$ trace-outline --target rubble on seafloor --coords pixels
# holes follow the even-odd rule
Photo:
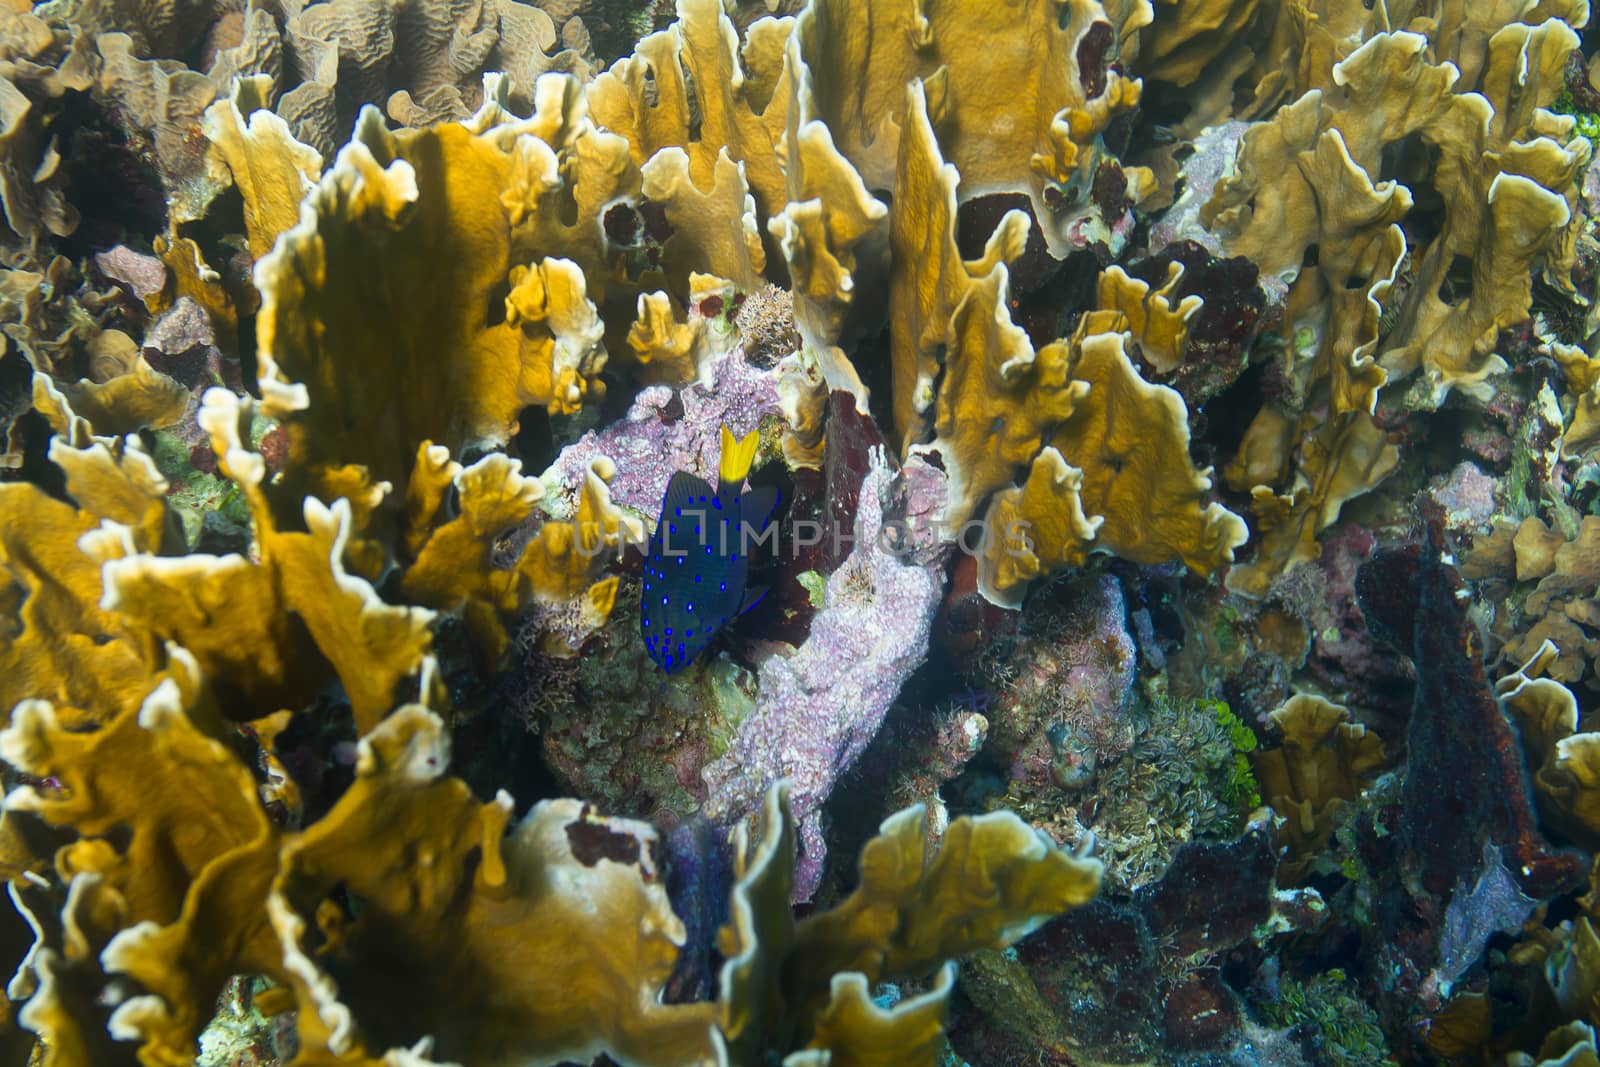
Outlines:
[[[1588,3],[1294,0],[482,0],[0,1],[0,691],[2,1067],[407,1067],[1223,1064],[1600,1065],[1600,223],[1600,61]],[[720,479],[723,443],[752,435],[751,486],[780,498],[777,522],[721,554],[750,594],[702,656],[669,676],[646,653],[647,547],[675,474]]]

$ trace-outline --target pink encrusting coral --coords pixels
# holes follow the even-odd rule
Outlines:
[[[825,854],[821,809],[838,781],[871,742],[906,679],[923,662],[942,588],[941,553],[918,563],[919,552],[904,558],[893,549],[899,526],[885,508],[894,503],[898,515],[928,514],[942,506],[943,478],[916,457],[901,471],[895,471],[881,450],[876,452],[861,488],[851,555],[827,580],[824,604],[813,619],[808,640],[791,655],[775,654],[760,665],[755,709],[739,726],[726,753],[703,772],[711,791],[706,810],[714,819],[739,820],[755,813],[768,786],[784,777],[793,780],[792,801],[800,836],[793,897],[808,900],[820,882]]]
[[[653,521],[668,481],[680,469],[715,483],[721,446],[720,429],[725,425],[737,438],[759,428],[764,419],[781,417],[777,368],[760,368],[747,361],[742,347],[735,347],[709,359],[703,380],[677,391],[665,385],[648,386],[639,391],[623,418],[587,433],[563,451],[543,477],[549,487],[577,492],[592,461],[604,455],[618,466],[610,487],[613,502],[646,513]]]

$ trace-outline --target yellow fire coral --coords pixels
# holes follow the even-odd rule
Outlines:
[[[787,126],[783,142],[787,202],[780,213],[769,220],[768,229],[782,251],[792,288],[795,324],[828,387],[854,393],[859,409],[865,410],[867,390],[855,368],[838,343],[855,303],[858,248],[869,247],[869,239],[888,213],[882,202],[870,194],[859,172],[836,147],[831,129],[818,114],[817,90],[809,67],[802,61],[799,32],[789,37],[786,65],[788,84]],[[802,28],[810,16],[809,10],[799,17]]]
[[[1243,520],[1216,502],[1204,502],[1211,485],[1210,472],[1196,470],[1188,458],[1189,438],[1186,406],[1174,390],[1144,382],[1127,357],[1122,333],[1074,337],[1079,353],[1071,371],[1075,380],[1089,384],[1088,395],[1057,432],[1054,443],[1067,461],[1084,472],[1085,512],[1106,517],[1097,534],[1097,540],[1115,555],[1149,565],[1179,559],[1197,573],[1209,574],[1233,559],[1233,552],[1249,534]]]
[[[103,434],[127,434],[144,427],[160,429],[171,426],[181,420],[189,405],[191,394],[180,382],[154,369],[142,354],[135,354],[128,370],[104,382],[82,381],[62,387],[77,414],[87,419],[96,431]]]
[[[266,502],[266,463],[248,444],[255,405],[221,389],[209,391],[199,415],[223,474],[235,483],[249,508],[255,535],[253,556],[181,555],[182,535],[165,501],[168,485],[132,437],[123,442],[96,440],[41,374],[36,402],[80,447],[57,441],[52,451],[78,507],[57,501],[28,483],[0,486],[0,506],[18,510],[1,551],[8,599],[19,605],[17,625],[0,635],[0,662],[7,665],[0,693],[7,706],[35,696],[105,716],[138,701],[150,675],[166,665],[165,642],[174,641],[246,700],[233,714],[242,718],[305,704],[333,676],[339,680],[363,732],[391,708],[402,685],[432,686],[432,608],[461,613],[491,665],[508,647],[503,621],[536,604],[575,616],[558,629],[570,640],[581,640],[605,622],[614,603],[618,579],[599,577],[621,539],[642,539],[640,525],[610,503],[604,464],[589,474],[571,521],[547,520],[527,544],[520,559],[499,567],[491,557],[497,539],[530,519],[543,491],[503,455],[490,455],[464,471],[442,450],[423,444],[408,495],[409,522],[392,554],[403,569],[398,588],[418,607],[386,604],[356,566],[376,575],[392,551],[380,542],[357,542],[356,505],[341,495],[329,506],[307,497],[301,510],[304,531],[281,525]],[[383,499],[380,491],[357,500],[368,513]],[[453,483],[458,492],[447,510],[444,496]]]
[[[758,1062],[766,1053],[800,1047],[834,1052],[833,1062],[929,1064],[951,976],[943,970],[931,994],[900,1003],[891,1013],[868,1011],[862,993],[878,982],[927,974],[949,957],[1013,942],[1051,916],[1087,902],[1099,890],[1101,863],[1068,855],[1008,812],[957,819],[948,829],[938,855],[929,859],[923,808],[915,806],[885,820],[860,857],[861,880],[855,891],[835,908],[795,923],[788,904],[793,881],[795,839],[784,783],[766,794],[761,841],[751,850],[747,826],[739,829],[740,878],[733,891],[730,923],[719,936],[724,955],[718,1021],[734,1063]]]
[[[598,379],[607,357],[601,342],[604,328],[594,305],[586,298],[583,272],[574,262],[562,259],[547,259],[537,264],[513,267],[508,278],[511,288],[505,304],[505,325],[523,331],[525,368],[519,386],[524,397],[541,398],[552,413],[575,414],[588,399],[598,400],[604,397],[604,384]]]
[[[1336,830],[1340,808],[1361,795],[1365,780],[1375,774],[1385,760],[1381,741],[1362,726],[1349,721],[1349,710],[1312,694],[1296,693],[1269,714],[1269,719],[1283,740],[1278,747],[1251,752],[1251,764],[1259,781],[1262,798],[1285,820],[1283,829],[1290,853],[1281,877],[1286,880],[1298,878]]]
[[[1391,25],[1364,12],[1317,6],[1315,27],[1280,19],[1273,30],[1274,50],[1317,38],[1294,78],[1305,93],[1247,131],[1233,165],[1218,182],[1201,215],[1231,253],[1247,255],[1290,286],[1282,331],[1283,410],[1264,405],[1228,475],[1233,489],[1252,492],[1263,540],[1255,562],[1229,577],[1234,590],[1258,597],[1284,568],[1316,552],[1315,531],[1336,518],[1340,501],[1369,490],[1393,468],[1397,455],[1366,420],[1386,379],[1422,372],[1406,403],[1431,410],[1453,389],[1484,398],[1488,379],[1506,366],[1493,349],[1500,330],[1528,318],[1533,267],[1564,288],[1572,259],[1576,174],[1590,155],[1587,143],[1572,136],[1569,122],[1544,110],[1559,90],[1560,70],[1577,39],[1562,17],[1578,17],[1575,9],[1499,12],[1485,23],[1455,14]],[[1445,209],[1444,227],[1407,263],[1407,235],[1398,228],[1412,210],[1412,190],[1381,176],[1385,151],[1413,136],[1434,147],[1439,159],[1421,174]],[[1305,65],[1320,56],[1326,76]],[[1314,266],[1301,269],[1315,247]]]
[[[1147,4],[1145,20],[1149,24],[1135,35],[1136,49],[1128,50],[1142,76],[1190,86],[1222,55],[1240,46],[1239,37],[1256,19],[1265,5],[1259,0],[1206,0],[1196,3],[1183,3],[1178,0],[1160,0],[1151,12]]]
[[[1205,497],[1211,487],[1209,471],[1196,470],[1188,458],[1187,410],[1176,391],[1145,382],[1130,363],[1121,333],[1086,334],[1093,321],[1086,321],[1071,340],[1054,346],[1071,353],[1070,374],[1075,385],[1086,388],[1075,410],[1055,430],[1052,446],[1036,459],[1025,485],[998,493],[986,516],[991,540],[980,563],[980,582],[985,594],[998,603],[1019,604],[1024,584],[1052,567],[1075,564],[1094,548],[1148,565],[1180,560],[1198,573],[1209,574],[1227,564],[1249,533],[1241,518]]]
[[[646,380],[659,380],[680,386],[701,378],[701,368],[716,349],[713,338],[709,336],[705,317],[696,315],[684,322],[679,322],[673,312],[671,299],[666,292],[641,293],[638,299],[638,314],[629,331],[628,343],[640,365]],[[725,301],[732,285],[712,276],[693,274],[691,278],[691,302],[698,303],[710,294]]]
[[[578,801],[544,801],[512,828],[509,795],[481,803],[463,782],[445,774],[450,752],[441,720],[419,705],[405,706],[383,720],[358,746],[355,781],[328,813],[301,832],[281,833],[266,820],[247,766],[213,734],[222,719],[195,661],[173,645],[172,669],[144,702],[92,733],[68,731],[45,702],[24,702],[0,749],[16,766],[63,783],[14,793],[10,804],[78,834],[56,859],[72,886],[61,921],[91,935],[99,961],[70,936],[60,939],[47,901],[28,899],[41,940],[12,989],[33,994],[21,1020],[50,1039],[49,1067],[129,1063],[133,1045],[112,1046],[106,1035],[137,1043],[142,1062],[182,1062],[226,977],[242,969],[283,981],[298,1010],[298,1064],[551,1063],[608,1053],[623,1062],[668,1065],[740,1063],[804,1048],[822,1055],[792,1062],[872,1062],[871,1049],[897,1063],[931,1064],[954,971],[944,966],[932,991],[886,1012],[872,1008],[866,993],[876,981],[927,974],[952,955],[1008,944],[1062,910],[1084,904],[1099,888],[1100,864],[1065,854],[1007,812],[957,820],[930,861],[919,807],[889,819],[862,853],[862,885],[839,907],[796,924],[788,905],[796,837],[781,785],[767,797],[762,837],[753,848],[743,828],[720,1002],[662,1005],[659,996],[687,932],[667,902],[655,833],[647,824],[598,816]],[[117,975],[135,980],[144,992],[99,1003]]]
[[[892,188],[900,136],[907,123],[906,86],[919,79],[928,85],[929,112],[935,124],[946,126],[945,155],[960,172],[965,197],[1001,192],[1027,193],[1053,252],[1064,256],[1070,245],[1069,230],[1100,159],[1095,140],[1113,118],[1138,103],[1139,83],[1113,71],[1102,75],[1100,61],[1114,34],[1099,4],[1088,0],[1030,0],[998,10],[982,4],[919,5],[909,0],[874,5],[871,18],[863,18],[851,0],[828,0],[810,5],[795,25],[799,57],[814,71],[852,71],[850,79],[815,83],[816,114],[833,132],[833,139],[872,188]],[[1149,172],[1131,172],[1130,193],[1139,194]]]
[[[498,1063],[585,1060],[605,1051],[631,1063],[690,1064],[714,1062],[711,1005],[663,1006],[658,1000],[685,932],[669,905],[654,853],[655,832],[644,823],[600,818],[575,801],[546,801],[508,834],[512,800],[505,792],[483,804],[461,780],[443,776],[449,749],[440,720],[419,706],[400,709],[360,745],[356,782],[328,815],[286,845],[268,906],[297,1003],[302,1063],[379,1062],[390,1049],[415,1049],[447,1062]],[[338,900],[360,900],[360,909],[348,909]]]
[[[23,698],[42,698],[102,719],[141,701],[147,675],[136,632],[102,601],[104,591],[100,563],[79,546],[85,538],[95,538],[104,518],[123,524],[130,542],[153,551],[172,546],[175,535],[163,500],[168,485],[136,443],[90,441],[80,419],[76,433],[79,449],[57,439],[51,453],[67,474],[67,487],[80,506],[64,503],[29,483],[0,484],[0,585],[15,613],[0,631],[0,713],[6,713]],[[35,375],[36,406],[52,405],[71,420],[70,412],[43,375]]]
[[[509,437],[523,408],[531,404],[569,411],[598,389],[597,375],[604,362],[595,310],[585,296],[584,276],[574,264],[551,258],[529,264],[512,259],[511,214],[498,191],[515,188],[513,174],[526,152],[551,151],[529,132],[542,118],[497,125],[498,104],[486,103],[480,129],[456,122],[421,131],[387,132],[374,112],[367,112],[353,140],[307,200],[301,220],[256,267],[263,300],[258,326],[262,386],[268,412],[282,419],[289,446],[286,480],[276,492],[287,508],[308,490],[331,498],[353,464],[370,486],[385,481],[402,488],[418,443],[429,439],[458,452],[465,445],[501,443]],[[513,287],[500,308],[493,294]]]
[[[1219,182],[1205,215],[1227,237],[1229,250],[1256,258],[1264,269],[1294,278],[1329,196],[1304,159],[1322,139],[1335,132],[1350,161],[1343,187],[1371,189],[1363,227],[1369,231],[1393,223],[1410,209],[1409,191],[1393,182],[1375,182],[1383,147],[1416,133],[1443,153],[1430,178],[1447,208],[1445,230],[1425,249],[1399,319],[1383,346],[1382,363],[1393,373],[1424,369],[1432,407],[1453,387],[1482,392],[1481,381],[1504,366],[1490,353],[1498,329],[1527,319],[1530,290],[1529,266],[1545,260],[1559,279],[1569,265],[1576,174],[1588,157],[1588,145],[1544,109],[1559,91],[1559,70],[1578,39],[1558,17],[1534,26],[1512,21],[1491,36],[1477,37],[1483,51],[1465,68],[1430,53],[1429,39],[1412,32],[1375,32],[1332,68],[1333,85],[1307,94],[1246,134],[1235,171]],[[1447,277],[1463,256],[1471,263],[1470,296],[1452,301]],[[1453,36],[1439,26],[1438,40],[1472,53],[1471,35]],[[1324,261],[1331,243],[1325,238],[1318,247]]]
[[[1049,430],[1059,426],[1088,391],[1087,383],[1071,380],[1072,347],[1060,340],[1035,352],[1025,333],[1005,316],[1006,273],[996,268],[974,283],[950,323],[948,367],[935,402],[934,439],[922,449],[937,449],[949,476],[950,492],[945,518],[953,524],[964,523],[990,493],[1010,483],[1016,472],[1033,459]]]
[[[210,390],[201,417],[223,470],[244,493],[254,522],[259,563],[236,555],[165,557],[110,546],[105,552],[105,605],[141,627],[151,641],[174,640],[194,654],[209,675],[229,680],[275,711],[280,702],[295,705],[309,698],[328,668],[343,682],[358,724],[366,730],[394,705],[396,685],[423,669],[431,643],[429,610],[385,605],[366,581],[345,571],[344,548],[352,532],[351,503],[339,498],[330,508],[308,497],[302,510],[307,532],[283,531],[276,526],[264,494],[265,462],[245,445],[252,405],[223,390]]]
[[[627,137],[633,159],[642,172],[644,197],[661,207],[673,232],[661,251],[667,271],[681,279],[692,270],[726,277],[745,290],[755,287],[765,263],[761,225],[784,201],[785,182],[778,159],[778,145],[786,126],[788,94],[779,87],[789,20],[768,22],[748,38],[741,53],[733,26],[716,0],[685,0],[674,25],[640,41],[634,53],[588,85],[587,99],[597,122]]]
[[[992,603],[1019,608],[1027,584],[1058,569],[1080,565],[1094,548],[1095,534],[1105,518],[1085,515],[1082,498],[1084,472],[1069,465],[1056,448],[1046,448],[1034,459],[1024,485],[1000,491],[995,497],[985,519],[994,542],[979,560],[979,589]]]
[[[40,1067],[138,1067],[129,1044],[115,1040],[106,1027],[110,1009],[98,999],[105,983],[98,955],[119,929],[121,903],[116,892],[93,873],[82,873],[68,883],[64,904],[36,885],[12,883],[12,900],[35,933],[35,942],[8,987],[8,995],[28,998],[17,1018],[24,1028],[40,1036]]]
[[[1555,342],[1549,345],[1550,352],[1562,369],[1572,408],[1561,443],[1562,458],[1576,458],[1592,450],[1600,440],[1600,388],[1600,356],[1591,356],[1578,346]]]
[[[203,218],[214,199],[227,185],[206,167],[205,139],[192,136],[219,90],[205,75],[172,63],[146,57],[127,32],[99,33],[94,42],[100,54],[97,87],[125,116],[131,127],[148,139],[149,157],[162,176],[168,192],[168,210],[174,225]]]
[[[587,470],[573,523],[546,523],[524,554],[522,567],[528,575],[537,596],[553,601],[568,600],[587,588],[603,564],[606,551],[615,551],[620,543],[639,543],[643,533],[642,523],[638,519],[627,516],[611,502],[607,484],[616,471],[610,461],[597,461]],[[614,595],[615,579],[609,580],[607,597]]]
[[[989,193],[1027,193],[1053,254],[1066,255],[1098,162],[1096,139],[1113,117],[1137,102],[1138,84],[1098,68],[1113,31],[1097,3],[1027,3],[996,17],[954,7],[876,6],[869,20],[838,0],[809,5],[794,24],[786,73],[793,93],[785,149],[789,204],[772,223],[796,289],[796,318],[830,386],[853,392],[864,411],[867,394],[860,375],[838,345],[858,285],[856,255],[884,212],[867,190],[895,188],[894,277],[891,282],[895,428],[903,444],[924,441],[934,420],[932,392],[943,330],[966,289],[949,230],[958,202]],[[1003,223],[980,262],[967,266],[974,278],[1020,252],[1027,226],[1020,212]],[[1138,200],[1148,186],[1148,171],[1126,171],[1129,195]],[[812,71],[858,71],[848,85],[815,78]],[[976,500],[957,492],[957,510],[969,513]]]
[[[1254,560],[1232,569],[1226,579],[1230,590],[1252,597],[1264,596],[1274,579],[1293,564],[1317,558],[1321,548],[1316,535],[1334,522],[1345,502],[1369,490],[1397,467],[1400,453],[1381,428],[1363,411],[1310,428],[1297,444],[1293,437],[1300,429],[1301,421],[1286,423],[1287,434],[1262,449],[1266,456],[1280,456],[1282,469],[1288,469],[1291,455],[1297,462],[1290,489],[1280,493],[1263,484],[1251,490],[1259,542]],[[1252,429],[1268,424],[1259,419]]]
[[[21,9],[0,11],[0,214],[10,231],[32,244],[47,234],[71,234],[78,224],[78,211],[66,200],[61,154],[54,136],[49,135],[45,106],[69,90],[85,90],[95,79],[89,41],[75,42],[67,48],[45,20]]]
[[[57,710],[43,700],[20,703],[10,728],[0,735],[0,750],[9,763],[62,787],[23,788],[7,796],[8,807],[36,813],[51,825],[73,828],[79,838],[56,854],[62,879],[94,886],[96,896],[114,905],[120,933],[105,945],[100,959],[108,974],[129,974],[149,992],[123,1000],[107,1023],[114,1036],[150,1042],[169,1056],[183,1056],[194,1040],[224,982],[239,970],[278,972],[277,955],[263,907],[276,837],[262,810],[250,772],[215,734],[222,717],[193,658],[173,647],[170,671],[138,709],[127,709],[99,730],[83,734],[63,728]],[[125,844],[110,843],[125,831]]]
[[[1406,371],[1420,364],[1438,396],[1455,384],[1470,388],[1502,365],[1488,354],[1500,329],[1526,320],[1531,302],[1531,267],[1543,262],[1551,278],[1561,281],[1569,270],[1577,176],[1591,154],[1589,142],[1571,134],[1571,126],[1544,110],[1561,90],[1565,57],[1577,47],[1577,35],[1566,23],[1552,17],[1535,27],[1511,22],[1488,39],[1486,61],[1472,84],[1481,94],[1454,94],[1435,129],[1424,132],[1443,154],[1434,179],[1446,205],[1445,226],[1418,264],[1416,285],[1384,354],[1385,366]],[[1439,296],[1457,256],[1472,257],[1471,295],[1449,303]]]
[[[300,203],[321,175],[322,160],[317,150],[295,139],[284,119],[267,109],[272,87],[271,79],[263,74],[236,80],[229,98],[212,104],[205,113],[202,130],[217,150],[217,163],[226,167],[243,200],[245,225],[252,259],[257,261],[270,252],[278,236],[298,222]]]
[[[1098,284],[1098,314],[1112,313],[1102,326],[1097,319],[1096,332],[1126,332],[1132,336],[1142,357],[1160,374],[1169,374],[1177,370],[1183,357],[1188,335],[1187,323],[1203,306],[1202,297],[1190,294],[1173,303],[1173,297],[1183,275],[1183,266],[1174,260],[1169,266],[1166,282],[1158,288],[1128,276],[1121,267],[1114,265],[1102,272]]]
[[[460,611],[480,644],[483,662],[492,666],[506,650],[509,639],[501,620],[516,617],[536,603],[549,607],[578,604],[579,620],[565,628],[568,641],[581,641],[606,621],[615,603],[618,579],[599,575],[622,543],[637,543],[643,539],[643,525],[612,504],[607,485],[615,470],[608,462],[597,461],[586,474],[576,513],[570,522],[546,520],[509,566],[497,567],[492,559],[497,543],[516,528],[528,523],[545,494],[540,481],[522,476],[519,462],[494,453],[465,469],[450,459],[447,449],[424,442],[409,486],[407,546],[412,559],[401,580],[401,590],[412,600],[435,609]],[[457,490],[453,517],[439,514],[447,489]],[[563,652],[557,644],[548,651]]]
[[[529,518],[543,494],[539,481],[521,476],[520,463],[501,454],[491,454],[466,469],[449,458],[448,450],[425,441],[418,451],[417,467],[408,486],[408,546],[413,558],[401,581],[407,598],[430,608],[460,609],[485,649],[486,662],[497,662],[508,641],[498,615],[518,610],[526,601],[516,570],[494,568],[491,558],[496,540]],[[441,522],[439,512],[448,489],[456,488],[457,514]]]
[[[1578,731],[1579,719],[1577,700],[1572,692],[1557,680],[1543,676],[1557,660],[1557,646],[1545,639],[1521,668],[1495,683],[1500,703],[1518,726],[1533,769],[1534,793],[1542,816],[1576,840],[1589,844],[1600,841],[1600,734]]]
[[[936,383],[947,364],[982,365],[984,348],[955,347],[961,339],[952,321],[968,295],[981,304],[984,294],[1004,293],[1008,279],[1003,262],[1020,254],[1029,224],[1023,211],[1007,212],[978,262],[963,262],[956,243],[957,188],[960,176],[943,158],[928,115],[925,86],[919,81],[909,85],[894,188],[894,208],[890,216],[890,243],[894,254],[889,282],[895,429],[904,443],[924,442],[936,417],[934,406]],[[1020,330],[1002,328],[999,304],[987,308],[1004,348],[989,357],[993,365],[1014,370],[1014,379],[1021,382],[1031,361],[1031,347]],[[1033,420],[1020,427],[1018,436],[1040,436],[1049,427]],[[975,494],[992,488],[980,479]],[[1013,466],[1026,459],[1009,452]],[[984,307],[966,313],[984,318]]]
[[[1513,614],[1505,609],[1496,612],[1495,628],[1504,643],[1503,654],[1512,662],[1538,661],[1540,672],[1561,683],[1574,684],[1589,674],[1593,659],[1600,654],[1600,615],[1593,596],[1600,583],[1600,567],[1596,563],[1596,550],[1600,543],[1600,517],[1586,516],[1579,520],[1572,537],[1532,516],[1511,528],[1507,526],[1481,546],[1474,563],[1485,572],[1515,578],[1518,583],[1538,583],[1518,602],[1520,610]],[[1552,641],[1556,654],[1545,657],[1544,643]],[[1500,552],[1493,551],[1496,540],[1505,546]]]
[[[1068,415],[1087,387],[1067,381],[1068,348],[1059,342],[1036,353],[1025,333],[1011,322],[1006,308],[1008,273],[1000,259],[1005,252],[1017,253],[1025,224],[1020,212],[1008,215],[991,240],[982,263],[964,264],[955,248],[955,173],[940,157],[920,82],[909,87],[891,234],[898,253],[891,291],[891,313],[895,326],[894,354],[896,422],[908,444],[921,445],[931,433],[950,479],[948,519],[963,523],[990,492],[1005,485],[1037,452],[1041,440]],[[935,395],[935,378],[944,378]]]
[[[587,95],[594,118],[607,128],[627,137],[635,163],[643,167],[666,147],[683,149],[688,179],[701,191],[714,187],[721,151],[741,163],[762,220],[774,215],[787,199],[777,148],[785,132],[789,96],[782,85],[785,48],[792,19],[759,22],[740,47],[734,27],[716,0],[685,0],[678,5],[678,21],[667,29],[640,40],[632,56],[624,58],[590,84]]]

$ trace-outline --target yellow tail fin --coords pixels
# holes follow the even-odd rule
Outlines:
[[[719,474],[719,487],[740,484],[746,478],[756,453],[759,441],[759,432],[754,430],[741,439],[736,439],[724,425],[721,431],[721,454]]]

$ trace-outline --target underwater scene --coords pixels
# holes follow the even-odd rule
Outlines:
[[[0,1067],[1600,1067],[1600,14],[1580,0],[0,0]]]

